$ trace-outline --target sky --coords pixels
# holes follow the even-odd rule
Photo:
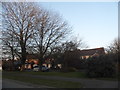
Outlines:
[[[59,13],[62,17],[62,18],[68,22],[70,26],[72,26],[73,33],[72,34],[73,36],[77,36],[78,39],[83,39],[83,41],[90,47],[88,48],[92,48],[105,47],[106,48],[114,39],[118,37],[118,3],[116,2],[40,2],[39,6],[40,5],[41,5],[45,8],[52,11]]]
[[[104,47],[106,48],[114,39],[118,37],[118,3],[116,2],[41,2],[40,5],[41,5],[45,8],[52,11],[59,13],[62,17],[62,18],[68,22],[70,26],[72,26],[73,33],[72,33],[75,37],[76,35],[78,39],[83,39],[83,40],[89,47],[90,48],[95,48]]]

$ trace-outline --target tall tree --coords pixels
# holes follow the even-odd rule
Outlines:
[[[2,4],[3,12],[2,12],[3,30],[6,34],[9,34],[3,37],[5,37],[4,40],[7,44],[8,43],[7,39],[9,40],[7,36],[9,35],[10,36],[14,36],[10,39],[14,38],[15,43],[17,47],[16,48],[14,51],[16,51],[16,52],[19,56],[21,60],[21,63],[24,64],[26,60],[26,47],[29,46],[29,41],[28,43],[29,39],[33,36],[34,28],[33,24],[34,26],[34,24],[37,11],[37,7],[35,7],[35,5],[31,3],[27,2],[3,2]],[[13,41],[11,41],[8,46],[12,46],[10,44],[12,44]],[[12,48],[14,46],[13,44]]]
[[[35,22],[36,28],[35,27],[36,33],[33,35],[35,35],[34,38],[34,40],[36,44],[36,48],[35,48],[37,52],[39,55],[40,65],[42,66],[43,61],[44,63],[44,58],[46,55],[50,55],[53,50],[53,47],[57,46],[66,36],[70,31],[70,29],[67,23],[63,20],[62,19],[58,14],[54,14],[53,12],[48,11],[44,9],[42,9],[36,18],[37,21]]]

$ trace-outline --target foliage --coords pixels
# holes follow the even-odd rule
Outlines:
[[[81,48],[84,46],[84,48],[88,46],[84,45],[84,44],[82,40],[72,40],[74,41],[70,40],[65,42],[64,42],[59,45],[56,47],[54,47],[54,49],[51,55],[52,58],[54,58],[56,64],[60,63],[63,64],[63,69],[67,68],[66,64],[69,66],[67,67],[72,67],[79,68],[79,65],[80,61],[78,57],[79,57],[78,53],[76,52],[80,52],[79,51],[78,47],[82,47]]]
[[[89,58],[87,62],[87,66],[86,71],[87,69],[86,73],[88,77],[95,77],[93,78],[98,77],[112,77],[116,75],[116,62],[117,58],[113,55],[114,56],[110,55],[107,55],[98,57]]]

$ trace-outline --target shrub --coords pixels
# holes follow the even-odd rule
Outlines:
[[[77,69],[73,67],[69,67],[68,70],[70,72],[74,72],[79,71]]]
[[[87,61],[87,69],[86,73],[88,77],[113,77],[115,75],[116,71],[116,65],[115,67],[116,63],[114,62],[115,60],[115,56],[113,59],[111,56],[105,55],[106,56],[94,57],[92,58]]]

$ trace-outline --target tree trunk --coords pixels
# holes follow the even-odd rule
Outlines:
[[[25,68],[26,55],[26,48],[24,47],[22,47],[22,56],[21,54],[22,58],[21,56],[21,61],[22,67],[21,65],[21,70],[22,72]]]
[[[39,58],[39,62],[40,70],[42,70],[43,61],[42,57],[40,60]]]
[[[14,52],[13,48],[11,48],[12,58],[13,62],[14,60]]]
[[[44,58],[43,58],[42,54],[40,54],[39,61],[40,70],[42,70],[42,66],[44,62]]]

